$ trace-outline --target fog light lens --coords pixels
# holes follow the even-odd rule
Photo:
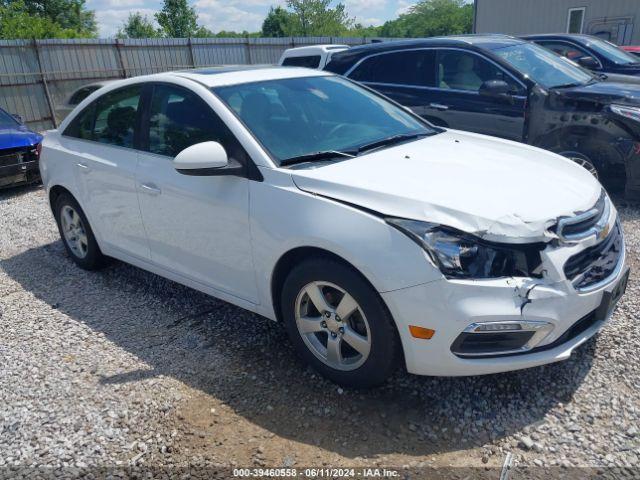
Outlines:
[[[455,340],[451,346],[452,353],[464,357],[498,356],[510,354],[523,353],[539,345],[553,329],[553,324],[542,321],[514,321],[501,322],[484,322],[470,324]]]

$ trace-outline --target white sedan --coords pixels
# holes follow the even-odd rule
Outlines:
[[[67,253],[82,268],[95,269],[111,256],[284,323],[296,351],[320,372],[340,384],[363,387],[381,383],[401,361],[411,373],[426,375],[473,375],[515,370],[562,360],[603,326],[623,292],[628,274],[622,233],[615,208],[598,182],[586,170],[557,155],[518,143],[435,127],[378,94],[336,75],[299,68],[225,68],[184,71],[138,77],[113,83],[86,98],[59,127],[45,136],[41,160],[42,175]]]

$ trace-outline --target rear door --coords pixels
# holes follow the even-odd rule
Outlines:
[[[378,91],[436,124],[441,124],[438,118],[432,115],[431,104],[436,103],[438,99],[435,90],[435,51],[427,49],[416,49],[414,50],[404,50],[373,55],[364,59],[357,64],[346,74],[349,78],[365,84]]]
[[[475,52],[456,49],[442,49],[437,50],[436,63],[436,83],[437,101],[429,105],[432,115],[440,119],[443,124],[453,128],[520,141],[523,136],[527,88],[500,66],[489,59]],[[479,93],[482,84],[490,80],[499,80],[507,82],[511,88],[510,100],[487,97]]]
[[[80,189],[80,202],[85,208],[92,224],[98,230],[103,241],[122,252],[143,259],[149,259],[149,251],[138,204],[135,177],[138,153],[135,148],[138,140],[142,85],[133,85],[109,92],[95,101],[74,118],[61,137],[60,143],[74,163]]]

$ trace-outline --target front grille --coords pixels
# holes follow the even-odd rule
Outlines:
[[[31,162],[37,160],[37,152],[35,147],[23,147],[19,148],[0,150],[0,167],[12,166],[23,163]]]
[[[564,272],[566,276],[573,284],[576,289],[585,289],[611,276],[615,270],[620,260],[623,250],[623,239],[620,225],[617,221],[614,227],[605,240],[594,246],[584,250],[574,255],[568,259],[564,266]]]
[[[567,241],[574,241],[583,239],[593,235],[597,235],[608,222],[610,211],[610,202],[603,191],[595,205],[590,209],[584,212],[581,212],[572,217],[561,218],[555,227],[555,231],[560,238]]]

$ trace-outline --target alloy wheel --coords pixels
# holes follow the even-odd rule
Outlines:
[[[64,205],[61,211],[60,217],[62,229],[65,241],[67,245],[74,255],[79,258],[85,258],[88,252],[88,239],[83,221],[77,211],[71,205]]]
[[[303,287],[297,295],[295,306],[295,318],[298,331],[307,347],[317,358],[330,367],[337,370],[354,370],[361,366],[367,359],[371,350],[371,331],[364,312],[357,302],[347,291],[332,283],[321,281],[314,281]]]

